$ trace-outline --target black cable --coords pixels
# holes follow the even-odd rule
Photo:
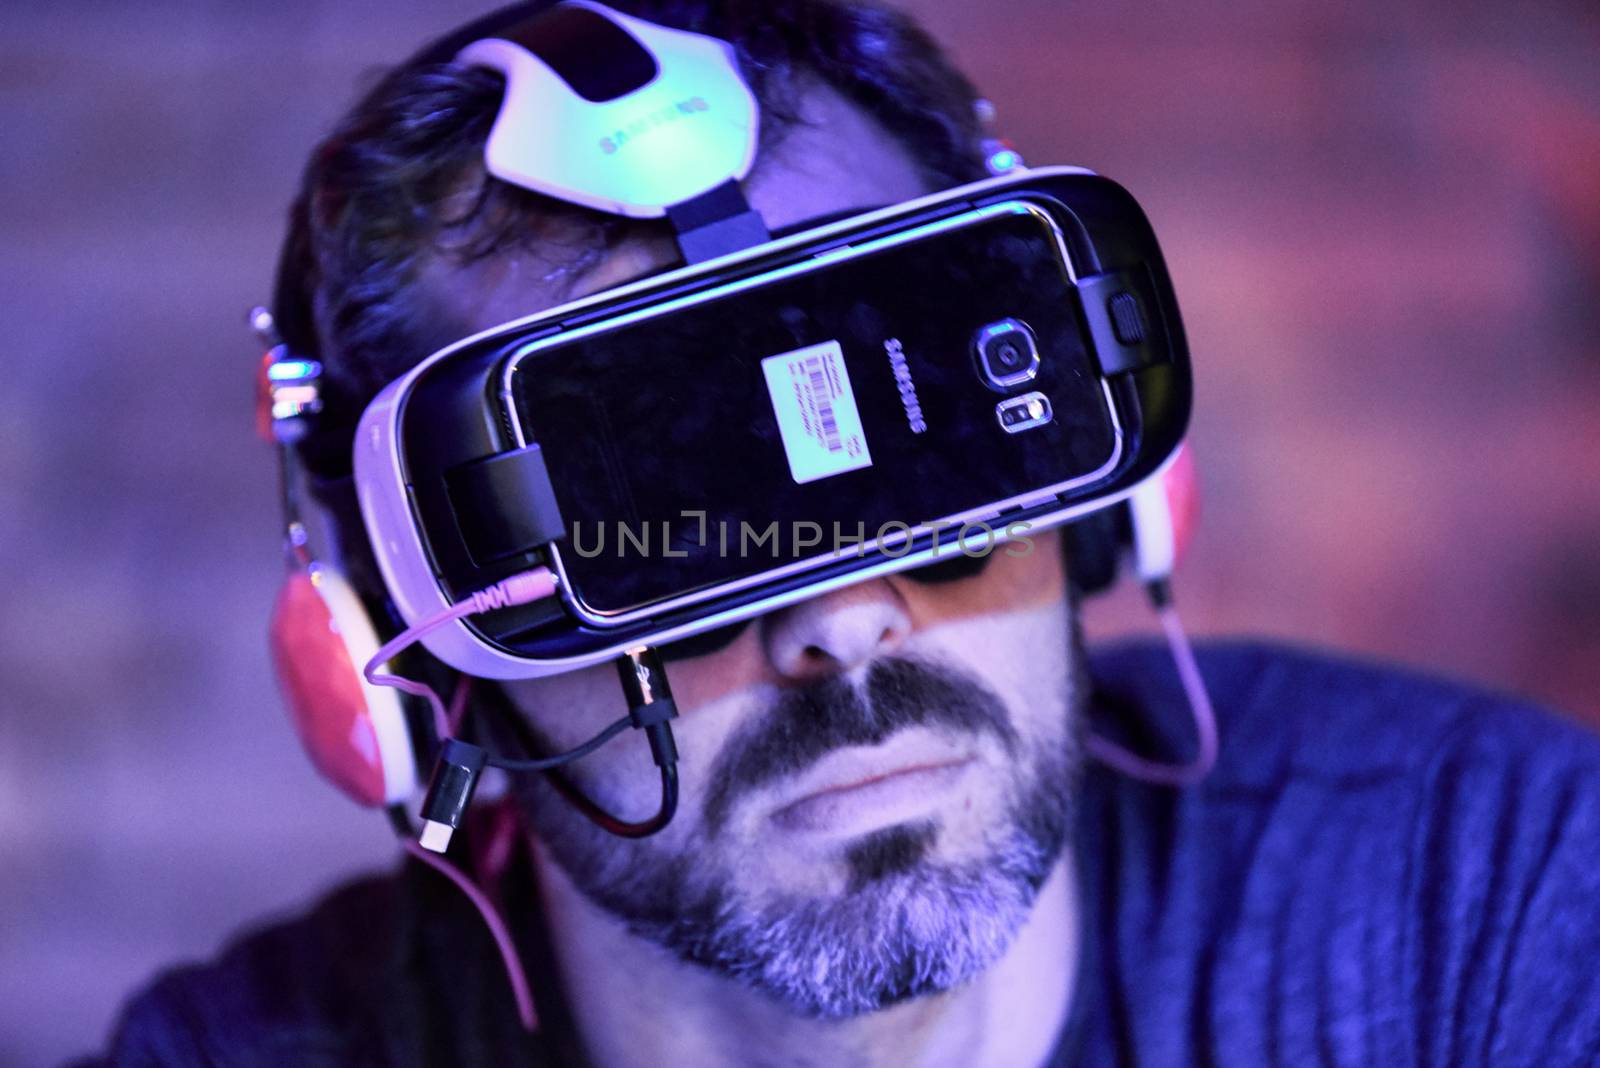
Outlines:
[[[546,775],[555,789],[583,815],[596,825],[616,836],[633,839],[647,837],[660,831],[674,818],[679,798],[679,780],[675,764],[664,764],[660,766],[661,780],[661,801],[656,813],[645,821],[630,822],[620,819],[602,807],[559,771],[551,771]]]
[[[490,766],[510,772],[542,772],[549,771],[588,755],[613,738],[622,731],[633,725],[633,716],[622,716],[593,737],[575,748],[550,757],[537,759],[517,759],[494,756],[487,761]]]
[[[446,739],[440,749],[422,806],[422,847],[442,853],[463,820],[483,766],[492,766],[511,773],[533,772],[547,775],[555,789],[585,817],[609,833],[626,838],[642,838],[659,832],[674,818],[680,794],[676,763],[678,756],[670,722],[677,714],[659,655],[647,646],[629,651],[616,662],[630,711],[581,745],[550,757],[525,759],[490,756],[483,746],[454,738]],[[656,813],[643,821],[624,821],[603,808],[558,770],[563,766],[590,754],[630,726],[644,731],[661,776],[661,801]],[[490,702],[512,724],[525,752],[532,751],[525,722],[502,701]]]
[[[678,802],[677,750],[670,723],[677,713],[660,656],[653,648],[643,647],[626,652],[616,663],[629,709],[625,722],[645,732],[662,780],[661,802],[655,815],[643,821],[631,822],[622,820],[603,808],[565,776],[553,769],[547,776],[559,793],[593,823],[612,834],[627,838],[640,838],[655,834],[667,825],[675,815]]]
[[[600,826],[623,825],[623,821],[612,815],[590,798],[565,772],[564,767],[552,767],[544,772],[544,777],[562,798],[579,810],[585,817]],[[501,725],[509,730],[518,748],[524,752],[538,751],[539,745],[528,724],[503,698],[503,693],[497,692],[494,698],[485,702],[485,707],[496,715]]]

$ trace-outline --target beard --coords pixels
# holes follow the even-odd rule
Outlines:
[[[1048,699],[1059,700],[1060,716],[1036,717],[1060,728],[1049,737],[1020,737],[1001,699],[977,679],[944,665],[891,656],[873,663],[858,686],[839,676],[786,692],[729,739],[710,771],[696,841],[673,847],[659,838],[623,844],[602,834],[541,781],[530,780],[521,795],[543,842],[580,891],[636,934],[689,961],[763,992],[798,1013],[815,1018],[847,1018],[962,985],[992,966],[1010,946],[1065,847],[1081,756],[1077,699],[1082,689],[1066,681]],[[747,886],[732,851],[713,849],[740,800],[753,790],[801,772],[844,747],[877,745],[899,731],[917,726],[996,742],[1016,774],[1007,777],[999,813],[961,860],[938,859],[942,826],[937,818],[905,822],[858,836],[843,846],[844,883],[837,893],[809,893]]]

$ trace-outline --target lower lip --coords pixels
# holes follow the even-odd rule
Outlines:
[[[810,833],[855,833],[924,816],[947,800],[971,763],[970,759],[909,768],[854,785],[822,791],[786,805],[772,814],[772,822],[783,830]]]

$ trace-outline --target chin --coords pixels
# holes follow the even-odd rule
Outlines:
[[[915,870],[888,875],[835,898],[781,901],[739,916],[724,912],[723,921],[673,947],[688,959],[746,984],[800,1015],[817,1018],[849,1018],[917,998],[954,989],[979,977],[1005,955],[1030,914],[1039,889],[1053,864],[1035,854],[1011,857],[999,864],[946,865],[926,862]]]

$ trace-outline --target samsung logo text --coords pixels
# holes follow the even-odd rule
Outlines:
[[[926,431],[927,427],[901,341],[897,337],[885,340],[884,345],[902,402],[909,427],[913,433],[920,434]]]
[[[673,106],[660,108],[642,115],[598,142],[603,154],[612,155],[620,151],[625,145],[667,123],[708,111],[711,105],[702,97],[696,96],[679,101]]]

